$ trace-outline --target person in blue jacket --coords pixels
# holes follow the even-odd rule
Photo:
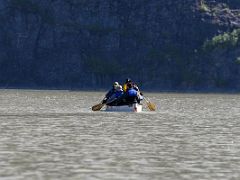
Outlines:
[[[127,90],[125,95],[125,99],[127,104],[140,103],[139,91],[138,91],[135,89],[133,84],[132,83],[128,83],[127,86]]]
[[[119,83],[118,82],[114,82],[112,87],[113,88],[109,90],[106,94],[103,100],[102,99],[102,104],[103,104],[107,103],[108,99],[114,94],[116,93],[117,89],[117,88],[119,85]]]
[[[133,88],[137,91],[140,91],[137,85],[129,78],[127,78],[126,81],[123,86],[123,91],[126,92],[128,88],[128,84],[132,84]]]
[[[108,98],[106,102],[107,105],[111,105],[112,106],[117,105],[118,99],[120,99],[124,93],[121,85],[117,85],[119,86],[116,86],[116,91],[111,95],[112,96]]]

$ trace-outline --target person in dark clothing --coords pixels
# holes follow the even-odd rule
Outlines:
[[[109,97],[106,103],[107,105],[114,106],[118,105],[117,102],[119,101],[116,101],[120,98],[122,98],[120,97],[124,94],[123,91],[122,86],[120,85],[116,87],[116,91],[113,93],[111,97]]]
[[[127,90],[127,85],[130,83],[132,83],[131,79],[129,78],[128,77],[123,85],[123,91],[126,92]]]
[[[116,92],[116,88],[120,85],[119,84],[118,82],[114,82],[113,87],[112,85],[112,89],[109,90],[106,94],[103,100],[102,99],[102,104],[108,103],[107,102],[107,100]]]
[[[132,86],[136,91],[140,91],[137,85],[129,78],[127,78],[123,86],[123,91],[126,92],[128,88],[128,84],[132,84]]]
[[[132,83],[128,83],[127,85],[126,98],[125,96],[126,102],[127,104],[140,103],[139,92],[135,89],[133,84]]]

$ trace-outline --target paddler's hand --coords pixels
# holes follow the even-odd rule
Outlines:
[[[104,98],[101,103],[104,104],[108,101],[106,100],[108,99]]]

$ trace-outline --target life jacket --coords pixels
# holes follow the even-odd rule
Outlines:
[[[129,97],[137,97],[137,91],[135,89],[131,88],[132,89],[128,89],[127,94]]]
[[[127,90],[127,84],[126,82],[123,86],[123,91],[126,92]]]

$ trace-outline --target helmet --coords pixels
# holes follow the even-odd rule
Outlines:
[[[118,82],[114,82],[113,84],[113,88],[116,89],[117,87],[118,85],[119,87],[119,83]]]
[[[126,79],[126,83],[131,82],[131,80],[132,79],[128,78]]]
[[[113,85],[114,86],[119,86],[119,83],[118,82],[114,82]]]

